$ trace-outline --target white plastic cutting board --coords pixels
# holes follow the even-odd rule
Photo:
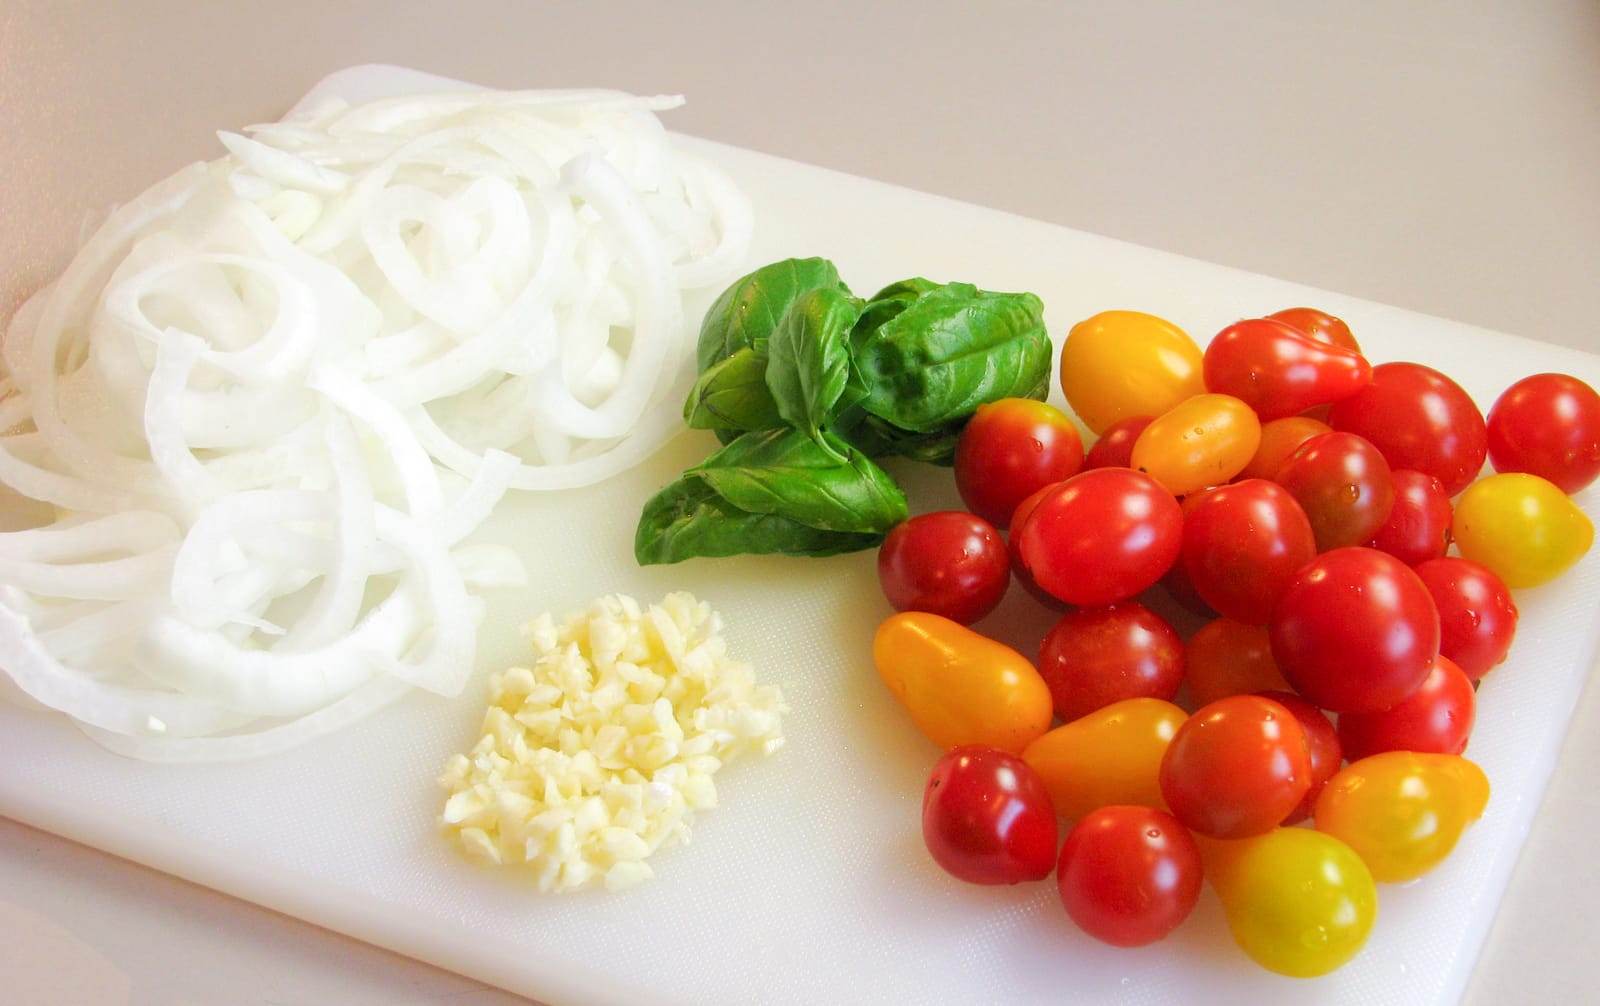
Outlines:
[[[495,596],[482,636],[482,667],[503,667],[523,657],[516,628],[535,611],[579,606],[596,594],[621,591],[649,600],[675,588],[696,591],[726,613],[731,645],[787,691],[789,745],[766,763],[738,763],[718,778],[723,806],[699,818],[692,845],[659,854],[656,881],[626,893],[549,897],[461,861],[436,834],[436,775],[448,755],[473,741],[483,702],[483,675],[455,702],[420,694],[354,729],[269,761],[209,767],[153,767],[106,754],[61,719],[0,706],[0,813],[321,925],[549,1002],[714,1003],[1244,1002],[1439,1003],[1455,1001],[1464,987],[1552,768],[1572,707],[1593,663],[1600,620],[1600,551],[1555,585],[1518,594],[1523,619],[1512,658],[1485,681],[1470,753],[1489,773],[1495,790],[1487,813],[1444,866],[1409,888],[1382,887],[1379,920],[1364,953],[1337,974],[1305,983],[1261,972],[1233,947],[1212,894],[1168,941],[1136,951],[1112,950],[1079,934],[1062,913],[1052,882],[1010,889],[973,888],[948,879],[926,857],[917,824],[922,781],[937,755],[883,690],[869,663],[869,638],[886,611],[868,553],[823,560],[741,558],[640,570],[631,557],[632,528],[642,501],[715,444],[708,433],[684,433],[642,467],[597,488],[511,499],[482,534],[519,547],[532,573],[529,589]],[[717,160],[750,194],[758,214],[752,264],[792,255],[829,255],[858,292],[912,274],[1040,293],[1057,344],[1073,322],[1108,307],[1156,312],[1203,338],[1235,319],[1304,303],[1344,316],[1374,360],[1412,359],[1444,367],[1484,405],[1517,376],[1562,369],[1600,386],[1600,358],[1287,283],[731,147],[683,138],[684,146]],[[392,67],[366,66],[335,74],[314,90],[358,100],[446,83]],[[1030,652],[1050,620],[1021,590],[981,627]],[[918,511],[956,504],[947,471],[895,465]],[[1589,490],[1579,502],[1600,515],[1600,492]]]

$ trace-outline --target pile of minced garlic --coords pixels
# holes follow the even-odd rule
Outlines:
[[[489,863],[530,866],[540,891],[570,891],[602,882],[610,891],[625,888],[654,876],[645,859],[665,843],[688,839],[693,812],[716,806],[715,772],[727,761],[744,753],[770,754],[782,745],[781,716],[787,710],[778,687],[757,685],[751,666],[728,658],[720,616],[690,594],[678,592],[643,610],[632,597],[607,595],[559,624],[547,612],[527,626],[536,658],[531,667],[515,667],[493,676],[480,739],[468,753],[452,756],[440,783],[450,791],[441,822],[469,856]]]

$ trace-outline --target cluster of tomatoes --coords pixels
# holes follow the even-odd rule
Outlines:
[[[1037,400],[1005,400],[980,409],[963,433],[954,462],[957,486],[970,511],[917,515],[888,534],[878,557],[880,581],[897,613],[881,625],[873,646],[879,674],[925,734],[946,750],[925,788],[922,829],[930,853],[950,874],[975,883],[1017,883],[1055,875],[1066,911],[1090,935],[1122,947],[1159,941],[1189,915],[1207,879],[1220,896],[1236,941],[1258,963],[1280,973],[1311,977],[1342,965],[1363,945],[1376,913],[1375,882],[1409,882],[1442,861],[1488,801],[1488,779],[1463,753],[1475,718],[1476,682],[1506,657],[1519,617],[1510,590],[1552,580],[1589,550],[1594,527],[1569,497],[1600,475],[1600,394],[1572,376],[1542,373],[1513,384],[1485,417],[1467,394],[1442,372],[1414,363],[1369,364],[1343,321],[1303,307],[1228,326],[1203,351],[1173,324],[1140,312],[1105,312],[1074,327],[1062,351],[1061,386],[1075,414],[1100,437],[1088,453],[1068,415]],[[1064,614],[1042,641],[1037,662],[966,627],[995,608],[1012,578]],[[1210,620],[1187,640],[1137,597],[1154,587]],[[1173,703],[1182,686],[1196,711]],[[1486,456],[1498,473],[1479,479]],[[1058,819],[1072,826],[1059,846]]]

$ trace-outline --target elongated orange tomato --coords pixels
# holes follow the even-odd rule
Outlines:
[[[1131,457],[1132,467],[1153,477],[1169,491],[1180,496],[1229,481],[1247,466],[1261,443],[1261,423],[1247,404],[1232,396],[1210,393],[1193,396],[1152,421],[1136,440]]]
[[[1052,716],[1052,698],[1047,685],[1032,664],[1018,652],[946,618],[923,612],[902,612],[882,622],[873,642],[873,655],[878,674],[924,734],[944,749],[973,744],[991,746],[1016,754],[1048,729]]]
[[[1076,415],[1098,435],[1119,421],[1130,417],[1160,415],[1186,399],[1204,391],[1202,352],[1183,330],[1162,318],[1136,311],[1116,310],[1099,313],[1073,326],[1063,346],[1060,375],[1063,392]]]
[[[1173,703],[1154,698],[1133,698],[1114,703],[1040,736],[1023,751],[1023,758],[1044,780],[1059,815],[1076,821],[1102,806],[1129,805],[1165,809],[1159,783],[1159,769],[1168,745],[1188,715]]]

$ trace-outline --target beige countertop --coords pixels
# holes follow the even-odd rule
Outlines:
[[[213,130],[274,117],[324,73],[360,62],[392,62],[499,86],[605,86],[688,95],[673,128],[1186,254],[1548,341],[1600,351],[1600,7],[1592,2],[1233,3],[1220,13],[1184,3],[699,3],[183,3],[152,0],[113,4],[11,0],[0,7],[0,214],[9,253],[0,258],[0,316],[61,266],[87,213],[139,190],[186,161],[218,154]],[[506,994],[0,820],[0,967],[13,1001],[196,1003],[500,1003]],[[1476,1004],[1526,1000],[1531,975],[1545,1001],[1587,999],[1597,976],[1589,908],[1600,901],[1600,872],[1591,867],[1600,803],[1587,769],[1600,761],[1600,691],[1588,690],[1467,998]]]

